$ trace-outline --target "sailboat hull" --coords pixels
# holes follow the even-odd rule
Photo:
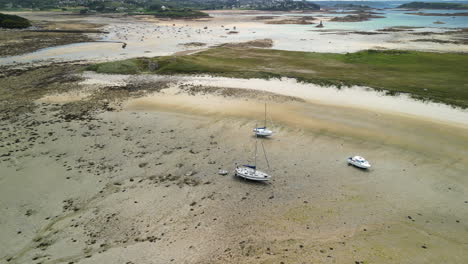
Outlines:
[[[364,160],[356,160],[352,158],[354,157],[351,157],[347,159],[348,164],[349,164],[362,169],[369,169],[371,166],[369,162]]]
[[[271,179],[271,176],[264,172],[248,167],[237,167],[235,170],[235,175],[242,178],[254,181],[267,181]]]

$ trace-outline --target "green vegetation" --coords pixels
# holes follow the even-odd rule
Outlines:
[[[268,3],[266,3],[259,1],[259,3],[251,5],[249,9],[263,10],[274,11],[281,11],[302,10],[320,10],[320,6],[317,4],[311,2],[303,1],[285,0],[281,2],[276,2],[272,1]]]
[[[400,8],[405,8],[424,9],[468,9],[468,4],[456,3],[436,3],[430,2],[432,3],[424,2],[413,2],[409,3],[403,4],[397,7]]]
[[[171,57],[140,58],[92,65],[87,69],[101,73],[126,74],[154,73],[161,74],[203,74],[207,73],[218,76],[245,78],[269,78],[286,77],[295,78],[300,81],[328,85],[344,86],[359,85],[368,86],[378,90],[386,90],[389,94],[408,93],[414,97],[420,99],[446,103],[451,105],[468,108],[468,76],[466,72],[468,65],[468,54],[419,52],[415,51],[379,51],[371,50],[354,53],[344,54],[301,52],[249,48],[245,49],[220,47],[191,55]],[[148,67],[151,62],[153,67]]]
[[[206,13],[204,13],[199,11],[187,9],[184,9],[180,10],[175,10],[159,11],[155,13],[155,17],[166,18],[201,18],[210,16]]]
[[[25,10],[29,9],[46,10],[59,9],[60,4],[58,4],[62,1],[56,0],[0,0],[0,9],[9,10]]]
[[[167,17],[177,17],[183,9],[199,10],[230,9],[268,10],[277,11],[302,10],[316,10],[320,9],[320,5],[306,1],[284,0],[69,0],[65,1],[61,0],[0,0],[0,10],[18,11],[25,10],[67,11],[82,12],[82,14],[89,12],[107,13],[114,12],[139,12],[143,13],[151,11],[164,9],[173,11],[176,14],[170,15],[166,14]]]
[[[22,17],[14,15],[9,15],[0,13],[0,28],[26,28],[31,26],[31,23],[26,19]]]

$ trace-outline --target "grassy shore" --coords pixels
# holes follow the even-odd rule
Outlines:
[[[22,17],[16,15],[12,15],[4,14],[0,13],[0,28],[26,28],[31,26],[31,24],[29,20]]]
[[[101,73],[122,74],[137,74],[146,73],[169,74],[212,74],[218,76],[245,78],[267,78],[286,77],[295,78],[300,81],[328,85],[344,86],[359,85],[368,86],[378,90],[386,90],[389,94],[408,93],[415,98],[440,102],[468,109],[468,77],[465,72],[468,67],[468,55],[453,53],[437,53],[410,51],[375,51],[371,50],[345,54],[301,52],[264,49],[219,47],[195,54],[177,57],[140,58],[92,65],[88,69]],[[149,67],[150,62],[156,63],[158,67]]]

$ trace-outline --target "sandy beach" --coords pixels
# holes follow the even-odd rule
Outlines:
[[[378,47],[466,52],[466,45],[408,42],[409,32],[396,32],[378,36],[311,33],[316,46],[301,45],[303,36],[292,39],[271,33],[274,27],[304,26],[266,24],[252,19],[264,13],[237,13],[218,11],[210,21],[158,21],[146,18],[90,18],[90,22],[108,24],[102,28],[109,32],[107,40],[129,42],[125,51],[118,45],[111,53],[105,43],[93,43],[79,51],[63,46],[15,57],[0,58],[4,65],[23,60],[30,68],[4,66],[0,82],[0,137],[0,263],[127,263],[467,263],[468,256],[468,110],[437,103],[418,101],[406,95],[388,96],[367,87],[355,86],[341,89],[297,82],[291,79],[240,79],[208,76],[108,75],[83,70],[81,65],[94,61],[139,56],[166,55],[193,49],[179,43],[202,42],[208,46],[271,37],[278,49],[344,52]],[[257,167],[272,174],[272,181],[265,183],[250,182],[234,176],[234,168],[238,165],[254,163],[255,141],[265,148],[268,160],[259,151]],[[251,128],[264,123],[264,104],[267,103],[267,123],[274,131],[272,138],[256,139]],[[366,171],[348,165],[345,158],[362,154],[374,167]],[[139,40],[141,32],[126,32],[149,24],[160,31]],[[50,52],[59,55],[50,57],[47,65],[31,67],[31,61]],[[242,33],[227,35],[224,27],[234,28]],[[219,175],[218,170],[228,170],[228,175]],[[63,65],[56,62],[57,57],[64,59]],[[191,31],[185,36],[177,30]],[[397,43],[396,35],[406,40]],[[342,44],[327,45],[331,40]],[[199,37],[193,37],[196,31],[202,32]]]

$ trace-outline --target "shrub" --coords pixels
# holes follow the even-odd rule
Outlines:
[[[31,26],[31,23],[26,19],[19,16],[13,15],[0,14],[0,27],[3,28],[26,28]]]

